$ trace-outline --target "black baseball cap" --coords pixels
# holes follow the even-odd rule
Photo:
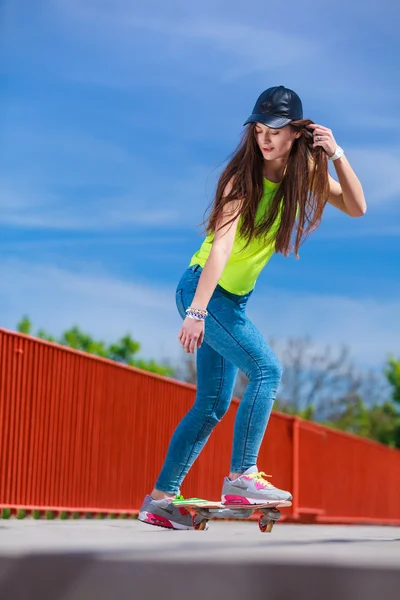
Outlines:
[[[257,101],[250,116],[243,125],[253,122],[259,122],[273,129],[279,129],[284,127],[294,120],[299,120],[303,119],[303,112],[302,103],[298,95],[292,90],[282,86],[271,87],[262,92]]]

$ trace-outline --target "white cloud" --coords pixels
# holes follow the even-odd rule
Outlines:
[[[133,282],[119,279],[86,265],[78,272],[47,265],[38,265],[16,260],[7,260],[0,265],[0,277],[2,282],[2,294],[0,298],[1,327],[13,328],[24,313],[28,313],[36,327],[43,327],[53,334],[58,334],[75,323],[95,336],[112,341],[129,331],[142,344],[143,356],[161,359],[168,357],[173,361],[179,361],[182,354],[177,338],[181,321],[175,307],[175,283],[166,286],[147,281]],[[309,335],[318,343],[331,344],[335,348],[344,343],[349,345],[356,364],[375,367],[383,364],[389,352],[398,353],[400,333],[399,322],[400,302],[396,300],[353,299],[338,295],[306,294],[258,285],[248,305],[248,314],[266,338],[280,338]],[[162,316],[155,314],[161,305],[163,309]]]
[[[155,286],[146,282],[135,283],[114,278],[86,266],[84,271],[75,272],[48,265],[44,266],[16,260],[7,260],[0,265],[0,277],[3,283],[0,301],[1,326],[13,330],[23,314],[28,314],[37,330],[42,327],[52,334],[57,335],[74,324],[93,335],[110,342],[129,332],[142,344],[142,356],[162,358],[178,354],[179,348],[177,337],[180,319],[174,304],[174,291],[172,287]],[[155,314],[163,306],[162,316]]]
[[[390,113],[382,115],[378,110],[373,111],[367,105],[366,109],[359,110],[355,113],[343,114],[341,118],[342,123],[348,127],[355,128],[361,128],[370,132],[377,130],[384,134],[391,133],[397,138],[400,127],[400,119],[397,113],[390,115]]]
[[[153,159],[145,160],[135,148],[130,152],[114,143],[107,142],[81,132],[66,131],[62,128],[52,131],[36,129],[33,125],[23,128],[10,126],[5,134],[5,141],[9,148],[0,168],[0,224],[33,228],[65,230],[98,230],[121,229],[128,227],[178,226],[196,222],[201,219],[205,185],[212,169],[204,165],[187,165],[183,174],[170,171],[162,165],[155,167]],[[189,216],[185,210],[189,202],[194,207]]]
[[[371,203],[380,203],[392,200],[398,200],[400,196],[400,147],[386,147],[371,146],[361,148],[353,147],[349,147],[347,151],[348,156],[351,163],[360,180],[368,193],[368,201]]]
[[[387,26],[386,10],[384,19],[378,11],[371,24],[366,17],[368,7],[363,5],[363,11],[347,6],[345,23],[336,9],[316,1],[308,2],[306,11],[299,11],[295,1],[286,6],[287,13],[296,14],[296,19],[282,21],[280,8],[272,9],[260,0],[252,4],[252,10],[243,11],[243,4],[237,1],[189,3],[173,1],[167,3],[147,1],[144,5],[126,0],[107,3],[90,0],[53,0],[48,6],[55,26],[74,40],[80,37],[88,50],[93,44],[93,51],[100,56],[104,50],[107,57],[105,61],[74,64],[73,72],[67,66],[64,76],[89,82],[126,88],[134,86],[139,82],[162,83],[165,88],[186,89],[189,82],[194,88],[200,76],[203,89],[205,80],[224,83],[250,75],[249,88],[261,89],[269,79],[298,89],[305,102],[313,111],[319,113],[320,106],[331,105],[334,97],[335,112],[351,122],[357,120],[361,104],[365,113],[379,111],[383,101],[396,116],[396,86],[380,77],[378,61],[373,62],[356,50],[363,33],[360,29],[360,17],[367,32],[371,27],[371,38],[379,40],[379,31]],[[376,68],[379,85],[379,95],[371,95],[371,79]],[[136,69],[136,78],[131,77],[135,56],[144,52],[145,58]],[[348,52],[352,45],[356,47],[354,52]]]
[[[342,19],[337,8],[312,0],[307,3],[307,10],[300,10],[294,1],[286,5],[287,14],[296,14],[296,19],[282,21],[281,8],[267,6],[260,0],[253,2],[251,10],[244,10],[241,1],[232,1],[190,3],[174,0],[167,3],[149,0],[144,3],[127,0],[42,0],[43,8],[38,14],[38,23],[44,30],[59,33],[60,45],[56,71],[44,57],[40,58],[57,78],[129,88],[155,83],[168,88],[187,90],[189,84],[204,89],[204,79],[225,81],[252,74],[249,86],[260,88],[269,79],[285,78],[285,82],[298,89],[315,114],[321,106],[334,104],[333,110],[349,122],[356,121],[361,110],[367,114],[381,113],[382,102],[388,114],[397,115],[398,87],[390,79],[391,57],[396,55],[388,28],[394,28],[398,14],[398,6],[385,6],[385,11],[377,10],[364,3],[363,8],[346,6],[346,20]],[[389,60],[373,54],[375,48],[380,51],[380,38],[387,34]],[[371,80],[379,87],[379,94],[371,94]],[[15,26],[15,35],[26,37],[26,31]],[[365,37],[367,48],[363,51]],[[54,48],[54,35],[51,41]]]
[[[54,153],[57,165],[56,170],[49,168],[49,155],[52,144],[50,135],[41,140],[35,172],[26,171],[27,162],[22,159],[18,162],[11,152],[7,159],[12,173],[0,179],[0,223],[14,226],[71,231],[107,231],[135,227],[148,228],[156,226],[193,227],[201,221],[205,210],[212,199],[218,171],[204,165],[192,165],[181,175],[173,173],[168,174],[159,172],[159,177],[154,177],[153,167],[132,155],[130,159],[112,145],[107,160],[107,144],[100,144],[97,150],[97,140],[85,140],[84,146],[80,148],[80,137],[76,141],[76,154],[80,161],[81,169],[75,170],[76,158],[71,161],[57,159],[72,154],[72,139],[68,138],[62,143],[63,137],[59,132],[56,137],[60,143]],[[347,147],[346,153],[364,188],[368,207],[367,215],[357,225],[337,210],[327,209],[321,236],[327,238],[340,238],[362,236],[398,235],[399,228],[392,220],[392,211],[400,195],[400,161],[398,149],[394,147],[382,150],[378,147],[361,148]],[[101,193],[89,196],[90,186],[109,188],[113,186],[120,189],[119,193],[106,195]],[[85,163],[85,152],[90,149],[90,158],[85,169],[81,168]],[[56,193],[47,191],[55,187],[62,190]],[[162,194],[160,194],[160,176],[162,180]],[[337,227],[339,218],[343,225]],[[69,191],[67,183],[74,192]]]
[[[363,218],[363,223],[358,219],[355,225],[344,221],[349,218],[345,215],[342,216],[335,208],[328,208],[330,215],[326,220],[326,225],[321,227],[318,234],[320,240],[352,240],[362,238],[391,238],[400,236],[400,224],[391,224],[385,220],[387,222],[382,222],[377,223],[375,219],[371,219],[371,210],[368,211],[368,217]],[[340,222],[336,219],[341,219],[339,228],[338,224]]]
[[[24,228],[72,231],[100,231],[121,230],[127,227],[152,227],[179,223],[183,213],[175,206],[165,208],[161,206],[154,206],[153,210],[146,209],[144,201],[139,208],[133,192],[129,195],[112,198],[98,198],[93,201],[85,200],[84,204],[80,201],[69,201],[67,196],[61,194],[51,194],[45,191],[45,186],[22,185],[17,180],[14,186],[10,185],[2,187],[0,181],[0,223]]]
[[[37,111],[29,112],[29,104],[12,107],[10,124],[1,135],[8,153],[2,157],[2,169],[8,176],[0,191],[0,223],[24,227],[64,230],[97,230],[135,225],[145,228],[154,225],[192,226],[200,220],[211,195],[205,200],[204,187],[213,167],[191,165],[189,169],[182,155],[187,151],[188,160],[193,161],[189,142],[197,153],[206,146],[197,145],[196,128],[202,128],[208,149],[221,148],[221,159],[225,154],[225,147],[221,143],[229,129],[225,124],[237,121],[239,106],[234,97],[229,106],[225,106],[225,86],[215,86],[210,95],[218,94],[218,106],[227,110],[213,112],[207,85],[195,73],[196,67],[207,71],[213,67],[226,78],[238,76],[254,69],[262,69],[249,83],[249,88],[259,89],[257,81],[279,73],[305,92],[304,102],[318,111],[320,104],[351,119],[351,111],[344,109],[345,105],[356,111],[358,126],[362,127],[362,114],[373,115],[372,99],[385,102],[393,87],[389,79],[382,85],[378,96],[370,94],[370,78],[357,79],[349,86],[355,71],[364,73],[365,64],[350,54],[345,68],[333,77],[329,62],[321,69],[337,32],[331,24],[323,40],[299,33],[292,33],[288,27],[268,27],[266,20],[255,19],[253,12],[242,18],[241,3],[233,3],[230,12],[225,10],[230,4],[190,6],[182,2],[134,4],[126,0],[111,3],[98,0],[49,0],[44,18],[67,29],[70,40],[60,39],[60,51],[67,62],[71,60],[100,69],[105,77],[117,73],[134,82],[142,76],[165,91],[166,103],[170,103],[169,91],[172,86],[162,79],[161,85],[152,69],[166,70],[168,80],[172,71],[177,71],[181,80],[174,93],[181,95],[184,86],[184,99],[202,106],[199,121],[175,133],[173,127],[181,124],[176,114],[171,120],[171,129],[167,131],[151,131],[169,141],[161,150],[176,158],[171,172],[161,174],[164,194],[160,195],[160,179],[154,176],[155,151],[147,149],[140,151],[141,136],[131,122],[112,121],[116,141],[97,139],[80,131],[49,130],[49,121],[33,125]],[[360,147],[347,146],[342,127],[343,145],[364,187],[369,207],[376,206],[388,214],[400,192],[400,164],[398,149],[395,145]],[[370,210],[361,226],[325,229],[325,237],[344,237],[356,235],[398,235],[396,224],[374,221],[374,227],[365,225],[370,222]],[[89,199],[81,189],[76,193],[71,189],[86,185],[118,187],[117,193]],[[135,39],[134,31],[144,32],[138,47],[143,53],[138,64],[130,50]],[[102,109],[109,116],[119,112],[119,105],[107,95],[107,106]],[[312,67],[308,71],[291,62],[305,59],[308,54],[312,55]],[[131,152],[119,144],[120,133],[130,132]],[[176,56],[193,70],[193,78],[176,62]],[[388,125],[391,118],[386,114],[375,123]],[[73,45],[80,33],[85,48]],[[143,50],[150,45],[153,53],[149,58]],[[114,57],[110,63],[102,57],[111,53]],[[347,91],[332,95],[332,87]],[[336,211],[329,215],[327,220],[340,217]],[[98,43],[86,43],[92,34]],[[361,114],[358,100],[365,100]],[[64,73],[55,57],[58,72]],[[121,103],[129,117],[130,108]],[[336,47],[333,57],[340,62]],[[195,45],[198,51],[194,57],[191,51]],[[207,119],[208,125],[203,127],[202,119]],[[243,87],[237,95],[243,98]],[[133,120],[140,118],[134,111]],[[184,211],[190,205],[190,213]]]
[[[68,233],[64,236],[57,232],[52,238],[48,239],[41,238],[32,240],[22,239],[24,240],[1,241],[1,251],[9,256],[17,252],[46,251],[53,250],[59,253],[64,249],[78,246],[83,249],[88,246],[92,247],[98,245],[109,250],[116,246],[125,246],[127,249],[134,248],[137,253],[146,248],[146,256],[153,249],[156,253],[159,246],[171,247],[171,236],[163,235],[156,232],[154,235],[138,236],[127,233],[123,234],[117,233],[113,235],[98,235],[96,232],[85,237],[79,236],[78,241],[75,236]],[[174,246],[186,244],[191,241],[190,236],[180,235],[174,235],[172,239]],[[171,256],[165,253],[164,256]]]
[[[117,59],[119,76],[113,68],[101,73],[96,69],[91,72],[84,70],[88,81],[127,85],[127,75],[120,76],[120,70],[131,69],[138,40],[142,39],[151,73],[158,72],[158,77],[162,76],[166,57],[173,62],[185,63],[190,62],[190,72],[206,74],[218,72],[221,81],[231,80],[248,74],[298,65],[304,60],[314,60],[318,50],[318,42],[308,35],[302,35],[301,31],[291,32],[286,28],[271,26],[267,19],[243,18],[241,14],[235,15],[230,6],[219,14],[212,5],[208,11],[194,6],[189,9],[177,3],[169,3],[166,9],[161,2],[152,10],[149,4],[144,8],[127,2],[108,4],[88,1],[58,0],[55,6],[49,8],[56,25],[69,34],[84,36],[85,43],[93,44],[97,52],[107,49],[107,62]],[[155,48],[162,48],[162,55],[158,52],[154,55]],[[80,72],[78,64],[75,76]],[[154,41],[150,45],[149,38]]]
[[[190,46],[197,42],[213,45],[222,52],[236,57],[241,65],[240,74],[252,72],[262,69],[283,67],[298,62],[311,55],[316,48],[314,43],[308,38],[279,31],[274,28],[256,26],[243,22],[230,22],[228,18],[208,20],[195,18],[179,20],[173,19],[169,20],[165,18],[159,19],[152,17],[142,18],[128,17],[127,23],[134,28],[148,30],[156,34],[168,37],[175,40],[179,39],[182,51],[185,45]],[[264,50],[267,46],[271,48],[279,48],[279,52],[268,52]]]
[[[311,335],[318,343],[331,344],[335,347],[345,344],[349,346],[355,361],[360,364],[375,366],[383,363],[389,353],[399,353],[400,325],[399,317],[400,311],[400,301],[365,298],[350,298],[343,295],[327,295],[315,293],[302,293],[295,290],[287,291],[260,285],[249,302],[248,312],[259,326],[264,335],[278,338],[283,337]]]

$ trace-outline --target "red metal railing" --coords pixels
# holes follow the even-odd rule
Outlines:
[[[137,512],[145,493],[151,490],[163,462],[170,438],[177,424],[194,400],[195,390],[192,386],[29,337],[0,329],[0,507],[18,507],[104,513]],[[273,412],[260,453],[259,467],[274,475],[273,484],[293,492],[293,506],[284,512],[288,518],[321,522],[361,522],[400,523],[400,452],[376,443],[279,413]],[[223,477],[228,473],[234,421],[238,404],[236,400],[216,429],[185,481],[182,489],[183,495],[210,498],[219,498]]]

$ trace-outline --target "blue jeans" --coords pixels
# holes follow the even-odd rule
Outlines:
[[[207,308],[209,314],[206,319],[204,340],[197,352],[197,393],[193,406],[178,425],[172,437],[165,461],[155,486],[159,490],[172,494],[177,494],[186,475],[203,448],[216,424],[220,422],[230,405],[238,368],[248,377],[249,381],[237,411],[235,423],[232,455],[230,468],[231,472],[241,473],[257,463],[257,458],[278,389],[282,372],[281,365],[268,344],[257,329],[247,317],[245,311],[247,302],[252,292],[245,295],[236,295],[217,285]],[[181,317],[185,318],[185,310],[192,302],[202,269],[200,265],[194,265],[186,270],[177,287],[176,296],[177,307]]]

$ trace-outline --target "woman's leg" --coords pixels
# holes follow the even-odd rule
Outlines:
[[[256,464],[258,453],[275,399],[281,376],[281,366],[267,343],[245,314],[247,298],[230,294],[217,287],[208,305],[209,316],[206,321],[204,342],[197,352],[198,376],[198,393],[193,407],[178,426],[172,438],[165,462],[152,494],[163,492],[169,495],[176,494],[185,476],[207,440],[213,428],[229,407],[238,367],[248,376],[249,383],[238,410],[235,426],[231,471],[241,473]],[[177,305],[182,318],[193,298],[200,273],[185,274],[177,294]]]
[[[246,390],[238,409],[235,422],[233,446],[231,464],[231,473],[242,473],[252,466],[256,465],[259,449],[261,445],[280,383],[282,372],[281,365],[270,347],[258,330],[248,318],[245,313],[246,302],[234,299],[230,301],[236,303],[235,318],[232,318],[232,311],[226,310],[226,304],[218,302],[218,295],[226,293],[217,290],[209,304],[205,332],[205,340],[216,351],[245,373],[249,380]]]
[[[178,425],[171,439],[166,458],[152,494],[155,498],[163,496],[156,493],[164,491],[164,495],[177,495],[183,480],[204,446],[216,424],[220,421],[227,410],[231,401],[237,370],[235,366],[204,342],[197,352],[197,389],[196,398],[193,406]]]
[[[248,384],[237,411],[235,422],[231,466],[231,475],[242,473],[250,467],[256,465],[259,451],[268,423],[282,376],[282,367],[272,350],[252,323],[249,320],[245,327],[247,339],[246,344],[246,356],[242,365],[243,371],[249,379]]]

